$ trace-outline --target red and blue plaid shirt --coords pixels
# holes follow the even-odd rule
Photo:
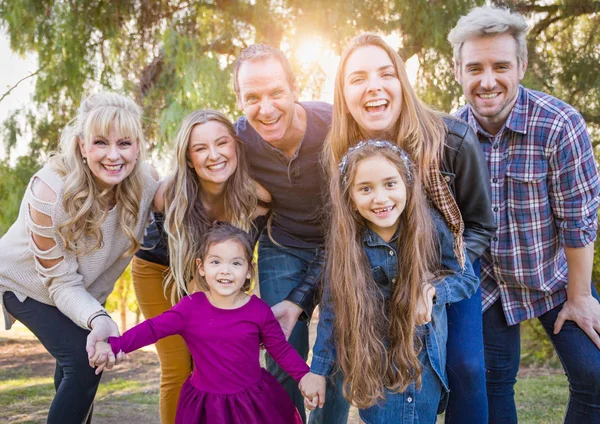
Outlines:
[[[517,100],[503,127],[496,136],[489,135],[478,123],[469,105],[464,106],[455,114],[469,123],[477,133],[489,167],[493,210],[498,228],[489,248],[482,257],[481,281],[483,309],[487,309],[500,298],[508,325],[513,325],[530,318],[537,317],[566,301],[567,264],[563,246],[577,248],[587,246],[595,240],[597,227],[600,184],[592,148],[585,122],[577,110],[552,96],[520,86]]]

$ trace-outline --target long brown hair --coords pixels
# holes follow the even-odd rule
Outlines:
[[[354,145],[366,136],[361,131],[357,123],[348,110],[344,96],[344,77],[346,64],[351,54],[359,48],[369,46],[379,47],[387,53],[394,67],[400,82],[402,93],[402,104],[400,116],[398,120],[394,143],[408,152],[417,165],[417,168],[424,186],[428,185],[430,169],[439,169],[440,159],[442,155],[447,128],[443,121],[441,114],[426,106],[417,96],[410,84],[404,63],[397,52],[393,49],[379,36],[371,33],[365,33],[353,38],[343,53],[337,70],[334,87],[334,100],[332,122],[332,126],[324,147],[324,158],[328,172],[337,165],[348,148]]]
[[[326,248],[328,254],[326,270],[327,282],[334,308],[334,332],[337,354],[337,362],[344,376],[344,395],[348,401],[360,408],[370,407],[384,397],[384,388],[402,392],[413,381],[420,385],[422,368],[417,355],[422,347],[416,331],[416,305],[422,295],[422,285],[429,271],[435,271],[436,257],[434,230],[427,201],[417,174],[411,171],[397,152],[388,147],[377,146],[368,143],[346,155],[345,182],[341,181],[338,169],[331,177],[331,185],[336,184],[340,188],[332,193],[330,201],[331,218]],[[400,217],[397,244],[398,272],[386,306],[372,275],[371,266],[364,250],[363,239],[368,223],[356,210],[351,196],[351,189],[358,165],[363,159],[378,156],[394,165],[398,170],[406,186],[406,206]]]
[[[184,119],[176,139],[173,171],[168,180],[165,196],[165,230],[168,236],[170,268],[165,287],[166,292],[172,283],[176,283],[178,297],[187,293],[187,284],[192,280],[195,266],[194,247],[198,236],[206,232],[210,227],[214,218],[209,217],[201,198],[201,184],[194,168],[189,163],[188,146],[193,127],[212,121],[218,122],[226,127],[231,137],[235,140],[237,160],[237,168],[226,183],[224,202],[228,222],[246,231],[252,226],[252,215],[257,206],[256,188],[250,176],[244,153],[244,145],[237,135],[231,122],[226,116],[216,110],[198,110],[193,112]],[[174,302],[176,297],[172,296]]]

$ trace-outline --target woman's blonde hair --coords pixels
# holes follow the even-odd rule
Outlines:
[[[335,80],[332,126],[324,147],[324,155],[326,167],[329,171],[336,166],[348,148],[354,145],[367,135],[361,132],[358,124],[349,112],[344,97],[344,78],[346,64],[351,54],[361,47],[372,46],[379,47],[387,53],[394,67],[400,82],[402,94],[402,106],[393,139],[395,144],[407,151],[417,166],[423,185],[427,188],[431,168],[438,169],[443,150],[445,137],[447,129],[440,114],[434,111],[422,103],[412,88],[409,81],[404,63],[397,52],[393,49],[378,35],[368,33],[357,36],[353,39],[342,54]]]
[[[436,264],[435,233],[427,201],[416,172],[411,172],[409,160],[390,147],[382,147],[367,143],[349,153],[344,159],[342,179],[338,170],[331,176],[331,184],[340,187],[331,195],[329,207],[331,216],[327,239],[326,290],[330,290],[334,313],[334,334],[336,347],[337,363],[344,377],[344,395],[349,402],[360,408],[366,408],[373,405],[385,395],[384,387],[402,393],[412,381],[420,385],[422,368],[418,357],[422,344],[416,330],[416,306],[422,296],[422,285],[429,272],[435,271]],[[390,296],[386,304],[372,273],[372,269],[366,254],[363,241],[368,223],[357,211],[352,200],[351,191],[357,168],[362,160],[378,156],[396,167],[406,186],[406,205],[399,218],[396,246],[398,263],[397,277],[391,284]]]
[[[102,247],[102,236],[101,227],[109,213],[112,189],[103,189],[99,188],[89,167],[84,163],[80,148],[80,140],[86,144],[91,143],[93,138],[97,136],[108,137],[111,128],[122,137],[128,137],[138,146],[138,156],[132,172],[114,188],[114,200],[118,209],[118,220],[123,231],[131,242],[129,249],[123,254],[124,257],[133,255],[141,246],[134,232],[138,220],[143,187],[143,177],[140,168],[145,164],[146,149],[141,122],[142,110],[134,101],[124,96],[110,92],[102,92],[88,96],[82,101],[77,116],[66,125],[61,134],[58,153],[51,158],[50,163],[57,172],[65,178],[63,200],[63,206],[69,218],[57,228],[66,249],[80,255],[90,253]],[[80,241],[89,236],[92,241],[92,246]]]
[[[172,301],[188,292],[188,284],[194,276],[195,263],[194,248],[200,235],[204,234],[211,227],[214,217],[209,217],[202,200],[202,187],[195,170],[190,164],[188,150],[191,133],[194,127],[213,121],[224,125],[235,142],[237,159],[237,168],[226,183],[224,205],[228,222],[241,229],[248,231],[252,225],[252,217],[258,202],[255,186],[250,177],[244,154],[244,145],[237,135],[231,122],[226,116],[216,110],[196,110],[183,120],[175,142],[175,153],[172,173],[168,179],[165,195],[165,222],[164,227],[168,237],[170,268],[165,287],[166,292],[174,282],[177,290],[172,295]]]

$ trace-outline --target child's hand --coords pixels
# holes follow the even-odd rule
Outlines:
[[[433,299],[436,294],[436,290],[434,286],[427,282],[422,284],[422,296],[419,301],[416,309],[417,325],[423,325],[429,323],[432,319]]]
[[[325,402],[325,398],[326,380],[324,376],[319,375],[309,372],[299,381],[299,388],[305,399],[304,401],[305,405],[310,411],[317,407],[322,408]]]
[[[114,365],[116,360],[114,355],[110,344],[106,342],[98,341],[95,345],[95,353],[93,357],[89,361],[91,366],[96,368],[95,374],[97,375],[101,373],[105,368],[112,368]]]

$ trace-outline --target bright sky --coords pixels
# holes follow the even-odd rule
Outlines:
[[[10,50],[8,37],[5,32],[0,31],[0,97],[5,93],[20,80],[30,74],[37,70],[36,57],[32,55],[25,58],[21,58]],[[26,106],[30,103],[35,84],[35,77],[22,81],[0,104],[0,122],[3,122],[9,115],[11,111]],[[16,148],[14,156],[21,155],[26,153],[27,144],[26,140],[22,140]],[[0,158],[5,158],[4,143],[4,139],[0,145]],[[4,137],[0,132],[0,138]]]

